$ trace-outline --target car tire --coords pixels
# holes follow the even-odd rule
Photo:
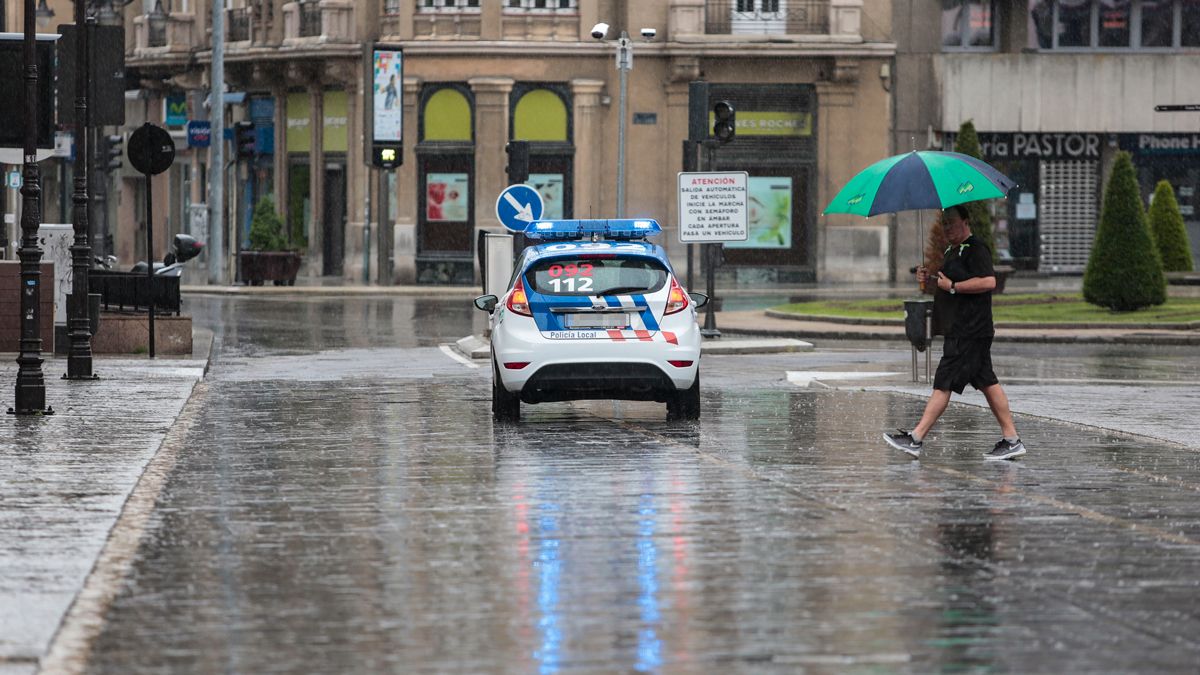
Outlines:
[[[697,420],[700,416],[700,379],[698,374],[692,386],[685,390],[676,392],[667,403],[667,414],[669,420]]]
[[[520,416],[520,399],[518,395],[508,392],[503,386],[497,365],[493,359],[492,413],[495,421],[518,421]]]

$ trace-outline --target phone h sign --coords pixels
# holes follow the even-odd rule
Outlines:
[[[540,219],[544,209],[543,199],[536,189],[528,185],[522,184],[515,184],[509,186],[502,191],[496,202],[496,214],[498,219],[508,230],[516,232],[523,232],[530,223]]]
[[[679,188],[679,239],[685,243],[710,243],[730,241],[745,241],[748,237],[747,197],[748,172],[682,172],[678,174]]]

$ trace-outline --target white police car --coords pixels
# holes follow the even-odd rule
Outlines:
[[[536,221],[527,226],[526,238],[542,242],[525,249],[515,265],[514,273],[503,299],[489,294],[475,299],[476,307],[490,313],[493,382],[493,414],[498,421],[519,419],[520,404],[585,399],[616,399],[666,402],[668,418],[697,419],[700,411],[699,359],[701,338],[695,311],[709,300],[703,293],[687,294],[678,282],[664,250],[644,239],[662,231],[656,221],[644,219]]]

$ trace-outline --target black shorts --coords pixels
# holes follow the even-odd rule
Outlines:
[[[968,384],[979,390],[998,383],[998,379],[993,370],[990,353],[992,338],[977,338],[971,339],[945,338],[943,354],[935,374],[933,388],[937,390],[949,390],[961,394]]]

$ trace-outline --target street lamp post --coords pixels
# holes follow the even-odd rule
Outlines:
[[[68,335],[69,339],[68,366],[64,379],[73,380],[97,380],[92,371],[91,326],[88,295],[92,251],[89,234],[89,196],[87,191],[90,124],[88,98],[90,78],[88,53],[90,28],[94,20],[86,16],[86,0],[75,0],[74,12],[75,28],[75,141],[73,215],[74,242],[71,248],[72,260],[72,289],[68,304]]]
[[[36,54],[36,12],[33,0],[25,0],[23,55],[25,93],[24,128],[22,206],[21,228],[22,232],[21,246],[18,252],[21,269],[20,311],[21,315],[21,335],[19,343],[18,370],[14,407],[8,412],[18,415],[52,414],[53,410],[45,406],[45,386],[42,368],[40,326],[40,262],[42,254],[38,239],[38,230],[40,223],[40,171],[37,163],[38,91],[38,74]]]

